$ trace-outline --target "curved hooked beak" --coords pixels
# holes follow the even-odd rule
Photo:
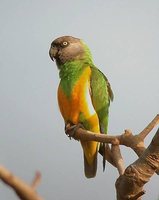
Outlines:
[[[58,52],[58,49],[55,47],[50,47],[49,53],[50,57],[52,60],[53,62],[54,60],[54,58],[55,60]]]

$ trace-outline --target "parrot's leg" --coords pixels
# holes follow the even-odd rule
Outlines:
[[[80,128],[84,129],[84,127],[81,123],[75,124],[73,124],[69,122],[65,124],[65,132],[67,136],[71,139],[73,137],[75,139],[74,137],[77,130]]]

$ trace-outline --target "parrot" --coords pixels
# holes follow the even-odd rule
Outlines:
[[[59,71],[60,82],[58,87],[57,96],[59,108],[65,123],[65,128],[69,124],[76,126],[80,123],[85,129],[96,133],[107,134],[109,109],[110,101],[112,101],[114,96],[109,82],[105,75],[96,67],[93,61],[91,51],[82,39],[70,36],[61,36],[53,41],[49,50],[49,55],[52,60],[56,62],[57,67]],[[83,150],[84,164],[84,170],[86,178],[92,178],[96,176],[97,166],[97,155],[101,146],[105,147],[105,144],[94,141],[80,141]],[[103,163],[105,163],[105,158],[103,152]],[[103,168],[105,168],[105,164],[103,164]]]

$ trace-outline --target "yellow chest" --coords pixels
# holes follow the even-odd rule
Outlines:
[[[66,123],[68,120],[74,124],[78,124],[76,123],[82,122],[84,123],[85,121],[90,122],[89,123],[92,128],[91,127],[92,132],[93,130],[98,132],[99,130],[99,124],[97,115],[92,104],[92,102],[90,94],[90,78],[91,72],[90,67],[87,67],[83,72],[80,77],[78,81],[75,84],[72,90],[70,97],[68,98],[63,91],[60,85],[59,84],[58,93],[58,101],[61,113]]]

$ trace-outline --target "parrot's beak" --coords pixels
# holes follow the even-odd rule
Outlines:
[[[58,52],[58,49],[55,47],[51,47],[49,51],[50,58],[54,61],[54,58],[55,60]]]

